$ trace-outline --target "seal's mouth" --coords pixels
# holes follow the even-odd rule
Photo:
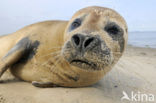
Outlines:
[[[78,63],[83,63],[90,66],[92,65],[90,63],[86,61],[80,60],[76,59],[78,60],[72,60],[71,63],[75,62]]]
[[[85,67],[95,69],[97,68],[97,65],[94,63],[89,62],[84,60],[76,59],[75,59],[70,62],[70,63],[74,65],[82,68],[87,68]]]

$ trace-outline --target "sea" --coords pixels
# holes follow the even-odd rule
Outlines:
[[[138,31],[134,32],[129,32],[128,37],[128,44],[133,45],[131,46],[142,47],[156,48],[156,31],[147,31],[143,32]]]

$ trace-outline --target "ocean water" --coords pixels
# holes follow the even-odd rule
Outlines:
[[[156,31],[154,32],[150,31],[152,32],[129,32],[128,44],[139,47],[145,47],[156,48]]]

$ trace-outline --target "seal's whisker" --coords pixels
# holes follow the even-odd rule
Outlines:
[[[47,56],[51,55],[51,57],[53,57],[60,54],[61,53],[55,53],[55,56],[54,54],[52,55],[53,54],[48,54],[41,57],[39,58],[43,58]]]
[[[43,57],[47,56],[52,55],[52,57],[51,57],[46,61],[41,65],[43,65],[47,64],[52,58],[54,60],[58,58],[56,57],[61,57],[60,53],[62,52],[60,51],[56,51],[58,52],[55,52],[42,56]],[[53,56],[53,55],[54,55],[55,56]]]
[[[55,56],[51,57],[45,62],[41,65],[44,65],[50,61],[52,58],[54,60],[58,57],[62,55],[59,54],[55,54]]]
[[[41,58],[51,55],[56,54],[60,54],[62,52],[60,51],[56,51],[58,52],[53,52],[39,57]]]
[[[54,60],[61,56],[62,55],[57,54],[59,55],[55,55],[52,59],[52,57],[50,58],[41,65],[43,65],[47,64],[51,59]]]
[[[43,63],[42,62],[42,66],[46,65],[50,60],[51,58],[48,59],[48,60]]]
[[[54,52],[50,53],[51,55],[56,54],[62,52],[60,51],[56,51],[58,52]]]
[[[58,51],[50,53],[51,54],[44,55],[47,56],[52,55],[55,54],[59,53],[57,54],[61,53],[61,50],[58,50]],[[70,49],[66,49],[64,50],[68,50]]]
[[[54,71],[56,66],[61,60],[61,58],[59,58],[55,61],[54,65],[49,69],[53,72]]]
[[[58,58],[56,57],[61,57],[61,55],[57,54],[59,55],[55,55],[52,59],[54,59],[54,60]]]
[[[60,46],[56,47],[52,47],[47,50],[56,49],[62,49],[63,46],[58,47]]]

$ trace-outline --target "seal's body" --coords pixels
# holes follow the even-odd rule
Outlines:
[[[123,18],[118,14],[114,11],[110,9],[101,7],[89,7],[83,9],[79,11],[74,15],[70,21],[49,21],[33,24],[22,29],[12,34],[6,36],[0,37],[1,49],[0,54],[1,61],[0,62],[0,77],[9,67],[12,73],[12,74],[21,79],[30,82],[34,85],[40,87],[57,86],[74,87],[78,87],[91,85],[95,83],[99,80],[109,71],[122,55],[126,44],[127,38],[127,27],[125,22]]]

